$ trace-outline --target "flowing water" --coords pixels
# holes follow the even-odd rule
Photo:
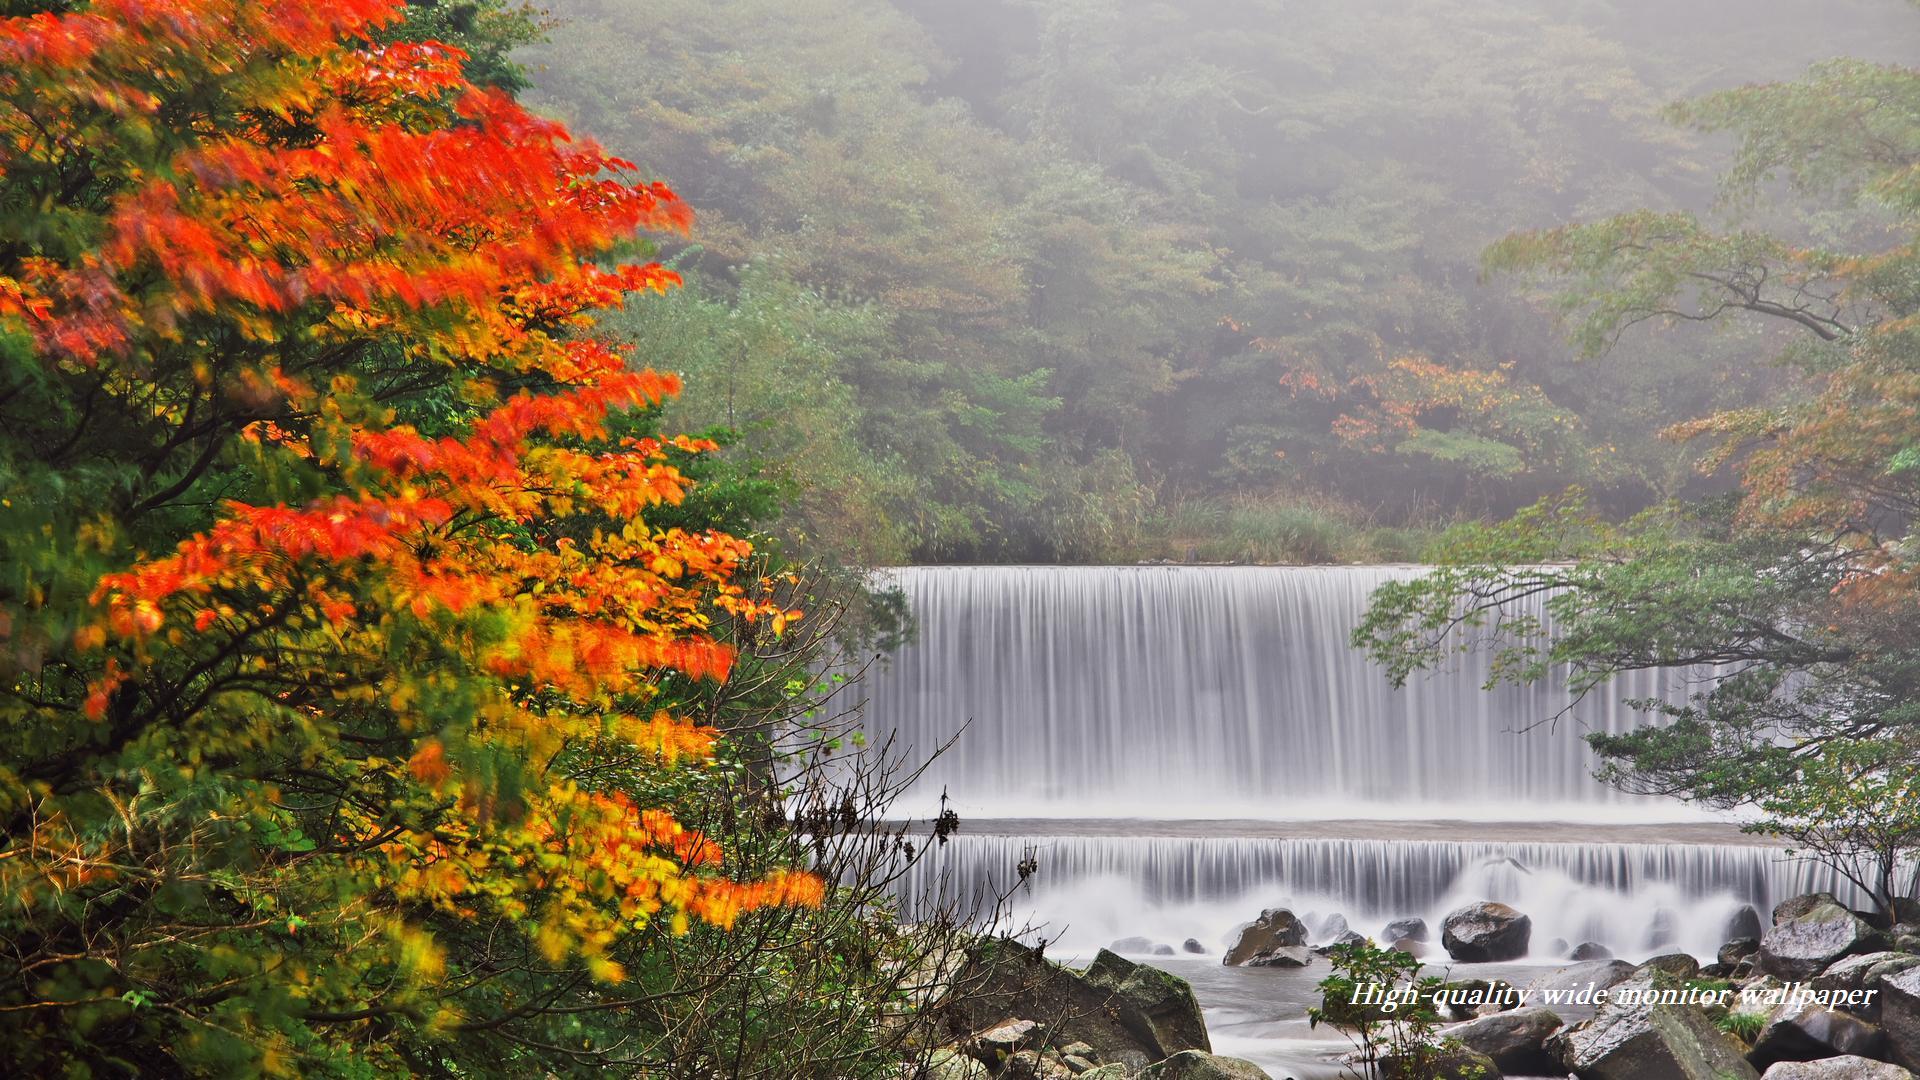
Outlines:
[[[1645,720],[1626,700],[1684,696],[1688,674],[1634,675],[1575,702],[1558,679],[1489,691],[1487,657],[1470,654],[1397,690],[1349,641],[1373,590],[1418,568],[1213,568],[1153,567],[917,567],[885,573],[907,595],[918,637],[867,679],[867,726],[927,768],[907,807],[924,812],[945,792],[962,815],[962,831],[907,884],[911,901],[978,908],[980,896],[1007,894],[1013,914],[1051,942],[1050,955],[1085,957],[1116,939],[1134,937],[1177,948],[1190,938],[1211,957],[1162,958],[1193,979],[1225,1050],[1263,1062],[1279,1076],[1324,1074],[1334,1035],[1307,1031],[1302,1014],[1323,968],[1289,975],[1220,968],[1217,957],[1237,927],[1268,906],[1343,918],[1370,935],[1389,919],[1421,915],[1437,930],[1446,911],[1476,899],[1509,902],[1534,919],[1534,966],[1556,963],[1550,942],[1599,941],[1627,958],[1680,949],[1711,959],[1735,910],[1834,885],[1831,876],[1673,802],[1630,797],[1595,781],[1587,731],[1621,731]],[[929,761],[933,749],[965,729],[956,745]]]

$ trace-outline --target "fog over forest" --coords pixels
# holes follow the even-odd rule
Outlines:
[[[1672,423],[1790,392],[1791,376],[1751,359],[1769,350],[1760,321],[1682,332],[1629,328],[1614,342],[1571,345],[1520,255],[1485,270],[1485,248],[1512,232],[1600,219],[1639,207],[1713,214],[1732,139],[1692,130],[1665,108],[1721,88],[1799,76],[1816,60],[1908,58],[1920,13],[1897,1],[1302,0],[1192,3],[818,0],[641,3],[563,0],[548,43],[525,50],[535,102],[671,183],[700,213],[692,245],[666,248],[692,287],[621,322],[653,359],[691,376],[674,420],[741,429],[737,454],[783,464],[804,494],[790,528],[853,560],[1104,560],[1161,556],[1288,561],[1411,559],[1432,529],[1462,516],[1503,513],[1576,483],[1614,515],[1725,485],[1691,467],[1699,449],[1656,437]],[[1872,232],[1873,214],[1769,187],[1745,217],[1815,241]]]

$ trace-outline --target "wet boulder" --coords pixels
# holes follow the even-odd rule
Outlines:
[[[1759,912],[1752,904],[1746,904],[1737,909],[1729,918],[1722,932],[1723,941],[1733,941],[1743,939],[1752,939],[1756,941],[1763,935],[1765,929]]]
[[[1425,942],[1411,938],[1404,937],[1391,942],[1390,948],[1394,950],[1415,958],[1421,958],[1426,956],[1430,950]]]
[[[1676,984],[1655,972],[1643,972],[1612,990],[1591,1020],[1556,1032],[1547,1042],[1562,1068],[1586,1080],[1755,1080],[1759,1074],[1701,1009],[1690,1005],[1660,1003],[1647,996]]]
[[[1788,981],[1807,981],[1839,959],[1852,954],[1873,951],[1882,943],[1879,935],[1860,917],[1829,897],[1822,895],[1785,902],[1776,913],[1776,922],[1761,939],[1757,963],[1758,970]]]
[[[1697,960],[1689,954],[1681,953],[1670,953],[1650,958],[1638,966],[1640,970],[1658,970],[1680,981],[1692,979],[1700,974],[1700,966]]]
[[[1145,954],[1150,953],[1154,950],[1155,944],[1151,939],[1139,936],[1129,936],[1114,941],[1107,947],[1113,952],[1125,954]]]
[[[1442,945],[1453,958],[1462,962],[1494,962],[1521,958],[1527,955],[1532,928],[1530,918],[1507,905],[1495,902],[1477,902],[1457,909],[1446,916],[1442,926]]]
[[[1612,951],[1605,946],[1596,942],[1588,941],[1574,947],[1567,958],[1579,962],[1613,959],[1614,955]]]
[[[1205,954],[1208,950],[1197,939],[1189,938],[1183,942],[1182,948],[1184,952],[1191,954]]]
[[[1854,1016],[1815,1004],[1777,1008],[1757,1037],[1747,1059],[1760,1070],[1780,1061],[1806,1061],[1843,1055],[1877,1058],[1884,1057],[1885,1039],[1878,1027]]]
[[[1343,915],[1335,913],[1316,921],[1313,925],[1315,940],[1324,942],[1334,940],[1345,934],[1350,932],[1350,926]]]
[[[1335,947],[1365,943],[1368,939],[1354,931],[1348,930],[1335,937],[1322,945],[1314,946],[1311,951],[1322,956],[1329,955]]]
[[[1422,918],[1410,918],[1396,919],[1385,926],[1380,936],[1380,940],[1395,941],[1406,939],[1418,942],[1426,942],[1430,940],[1430,931],[1428,925]]]
[[[1161,1057],[1189,1049],[1212,1050],[1200,1008],[1188,983],[1175,975],[1147,965],[1133,963],[1103,949],[1084,976],[1090,984],[1109,993],[1112,1006],[1124,1026]]]
[[[1914,1074],[1900,1066],[1855,1056],[1842,1056],[1807,1062],[1786,1062],[1773,1065],[1765,1072],[1763,1080],[1914,1080]]]
[[[1883,977],[1880,989],[1880,1025],[1888,1040],[1891,1060],[1910,1069],[1920,1069],[1920,967],[1911,967]]]
[[[1625,961],[1611,959],[1584,962],[1563,967],[1537,977],[1526,987],[1528,1001],[1539,1001],[1549,995],[1569,1003],[1585,1005],[1595,1004],[1599,995],[1634,976],[1639,969]]]
[[[1886,978],[1911,968],[1920,967],[1920,956],[1883,951],[1847,957],[1831,965],[1811,981],[1812,989],[1830,994],[1844,994],[1852,996],[1852,1002],[1841,1003],[1840,1007],[1869,1019],[1875,1019],[1878,1015]]]
[[[1245,962],[1242,966],[1251,967],[1301,968],[1310,965],[1314,958],[1314,951],[1302,946],[1280,946],[1261,952]]]
[[[1558,1063],[1546,1049],[1547,1040],[1564,1025],[1562,1019],[1548,1008],[1530,1005],[1478,1018],[1441,1032],[1445,1036],[1458,1039],[1461,1044],[1490,1058],[1503,1074],[1548,1075],[1556,1071]]]
[[[1721,946],[1716,957],[1718,963],[1731,967],[1754,957],[1759,950],[1759,941],[1757,936],[1748,938],[1737,938],[1730,940]]]
[[[1303,946],[1307,939],[1307,927],[1287,909],[1267,909],[1253,922],[1242,929],[1236,940],[1223,957],[1223,965],[1240,967],[1260,954],[1276,949]]]
[[[1063,1045],[1080,1040],[1095,1049],[1098,1060],[1111,1063],[1137,1054],[1142,1065],[1182,1049],[1207,1048],[1197,1006],[1191,1008],[1191,1027],[1199,1029],[1199,1041],[1173,1046],[1163,1046],[1139,1014],[1151,1003],[1151,975],[1132,980],[1136,970],[1145,968],[1104,949],[1085,973],[1047,960],[1038,950],[1005,938],[978,938],[969,945],[953,979],[953,988],[933,1010],[936,1020],[945,1030],[961,1033],[984,1031],[1011,1018],[1043,1018],[1052,1044]],[[1180,994],[1168,990],[1160,996],[1177,1005]],[[1178,1025],[1162,1024],[1160,1031],[1178,1030]],[[1165,975],[1186,990],[1184,981]]]

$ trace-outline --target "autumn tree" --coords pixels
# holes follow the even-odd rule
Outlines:
[[[0,731],[0,1039],[10,1074],[443,1072],[433,1045],[602,995],[678,936],[822,903],[824,886],[799,847],[742,875],[733,852],[675,814],[726,744],[686,703],[711,698],[750,641],[772,641],[797,617],[753,576],[750,543],[712,529],[660,524],[687,497],[690,461],[711,444],[651,433],[646,418],[679,384],[588,333],[593,311],[678,282],[656,262],[604,260],[635,249],[635,232],[684,232],[692,215],[673,192],[465,76],[459,49],[404,37],[398,0],[335,3],[99,0],[0,20]]]
[[[1740,139],[1723,206],[1748,219],[1725,228],[1694,214],[1635,212],[1601,222],[1513,236],[1490,251],[1492,267],[1556,281],[1579,342],[1601,354],[1634,325],[1757,320],[1792,330],[1775,361],[1795,379],[1773,402],[1678,423],[1671,436],[1704,443],[1703,470],[1730,472],[1737,486],[1723,498],[1656,509],[1624,525],[1610,524],[1574,499],[1545,504],[1504,524],[1457,531],[1432,576],[1383,589],[1356,638],[1402,679],[1458,648],[1494,649],[1499,677],[1530,682],[1565,664],[1579,689],[1594,690],[1617,672],[1661,668],[1696,672],[1696,690],[1683,700],[1641,703],[1656,722],[1622,735],[1594,736],[1605,776],[1633,790],[1763,811],[1758,829],[1783,835],[1851,877],[1885,909],[1916,886],[1892,872],[1914,843],[1908,809],[1920,718],[1920,570],[1913,531],[1920,504],[1920,338],[1915,338],[1920,260],[1920,71],[1839,60],[1818,66],[1800,81],[1731,90],[1676,108],[1677,119]],[[1768,200],[1776,181],[1835,210],[1817,236]],[[1890,800],[1877,827],[1860,800],[1869,792]]]

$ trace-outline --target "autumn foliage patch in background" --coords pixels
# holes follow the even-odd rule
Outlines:
[[[641,231],[685,231],[692,216],[671,192],[463,76],[461,52],[438,44],[380,44],[400,1],[102,0],[77,11],[0,19],[0,821],[0,1071],[21,1075],[321,1070],[327,1061],[408,1069],[389,1037],[495,1025],[541,1003],[491,991],[501,970],[542,966],[570,991],[623,979],[617,946],[638,931],[732,924],[756,908],[819,903],[823,883],[801,869],[731,877],[728,853],[645,796],[712,755],[716,735],[676,709],[701,680],[726,680],[735,654],[720,626],[796,618],[753,587],[748,543],[724,533],[650,527],[649,510],[680,503],[689,482],[679,467],[709,444],[648,433],[642,418],[678,384],[583,336],[591,311],[678,281],[658,264],[601,264]]]

